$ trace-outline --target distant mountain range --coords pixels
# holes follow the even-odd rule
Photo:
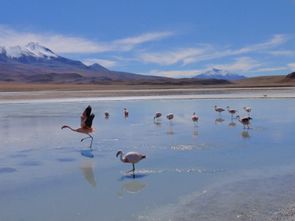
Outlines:
[[[52,82],[75,83],[93,83],[97,82],[104,83],[115,81],[138,80],[143,80],[160,78],[161,77],[139,75],[130,73],[112,71],[98,64],[95,64],[88,66],[79,61],[69,59],[58,55],[49,49],[36,43],[30,43],[23,47],[19,46],[11,47],[0,47],[0,81],[9,81],[32,82]]]
[[[195,76],[192,78],[203,79],[219,79],[232,81],[233,80],[238,80],[245,79],[246,77],[242,75],[234,74],[227,72],[227,71],[215,68],[212,68],[212,69],[204,73]]]
[[[133,84],[172,84],[176,85],[193,84],[203,84],[207,85],[212,84],[227,84],[231,82],[225,80],[211,79],[177,79],[155,76],[151,76],[115,71],[110,70],[99,64],[95,64],[88,66],[79,61],[66,58],[58,55],[51,50],[37,43],[30,43],[25,46],[5,47],[0,47],[0,81],[10,82],[43,83],[77,83],[112,84],[116,83]]]

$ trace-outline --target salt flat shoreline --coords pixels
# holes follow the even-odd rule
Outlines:
[[[129,99],[127,100],[136,99],[164,99],[166,98],[181,99],[185,98],[190,99],[221,99],[254,98],[295,98],[295,87],[266,87],[262,88],[198,88],[194,89],[190,88],[174,89],[136,89],[92,90],[49,90],[27,91],[8,91],[0,92],[0,102],[12,102],[50,100],[56,101],[61,100],[75,101],[76,100],[118,100]]]

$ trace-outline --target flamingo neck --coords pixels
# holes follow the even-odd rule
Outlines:
[[[64,126],[63,127],[63,128],[67,128],[73,131],[77,131],[77,129],[75,129],[67,125],[66,125]]]
[[[119,156],[120,154],[120,159],[122,162],[126,162],[124,158],[123,157],[123,153],[121,151],[120,153]]]

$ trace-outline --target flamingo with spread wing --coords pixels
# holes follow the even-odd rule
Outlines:
[[[86,139],[91,139],[90,148],[92,148],[93,138],[94,137],[90,134],[93,133],[95,129],[92,127],[92,123],[95,116],[92,112],[91,114],[92,109],[90,105],[84,110],[84,111],[81,116],[81,127],[76,129],[72,128],[71,126],[65,125],[62,126],[61,129],[67,128],[75,132],[86,134],[89,135],[86,137],[81,139],[81,142],[85,140]]]

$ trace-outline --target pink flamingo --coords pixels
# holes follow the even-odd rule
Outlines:
[[[192,116],[192,120],[194,123],[198,122],[199,118],[196,114],[195,111]]]
[[[247,125],[247,129],[250,129],[249,124],[250,126],[250,120],[251,122],[252,118],[248,116],[240,118],[239,114],[237,117],[237,118],[244,126],[244,128],[245,130]]]
[[[229,107],[228,105],[227,108],[227,109],[229,113],[230,113],[232,118],[234,117],[232,116],[238,112],[238,111]]]
[[[163,115],[159,112],[156,112],[154,116],[154,120],[157,119],[158,119]]]
[[[105,115],[105,119],[108,119],[110,116],[109,112],[105,112],[104,115]]]
[[[124,117],[127,118],[128,118],[129,114],[128,110],[126,109],[128,108],[124,108]]]
[[[252,109],[250,108],[252,107],[246,106],[242,108],[248,113],[248,116],[250,116],[250,113]]]
[[[169,113],[166,117],[168,120],[172,120],[174,118],[174,114],[173,113]]]
[[[81,127],[76,129],[73,128],[67,125],[64,125],[60,128],[62,129],[67,128],[75,132],[86,134],[89,136],[84,138],[83,139],[82,137],[81,142],[85,140],[86,139],[90,138],[91,140],[90,148],[92,148],[93,136],[91,135],[95,130],[96,129],[92,128],[92,123],[95,116],[92,112],[91,114],[92,109],[90,105],[84,110],[84,111],[81,116]]]
[[[135,168],[135,164],[139,162],[141,160],[147,157],[143,154],[136,152],[129,152],[124,155],[123,151],[121,150],[119,150],[116,155],[116,157],[120,156],[120,160],[125,163],[131,163],[133,167],[133,169],[129,171],[128,172],[128,173],[133,171],[134,174]]]
[[[221,113],[221,112],[225,111],[222,107],[218,107],[217,105],[214,106],[216,113],[217,111],[220,115]]]

